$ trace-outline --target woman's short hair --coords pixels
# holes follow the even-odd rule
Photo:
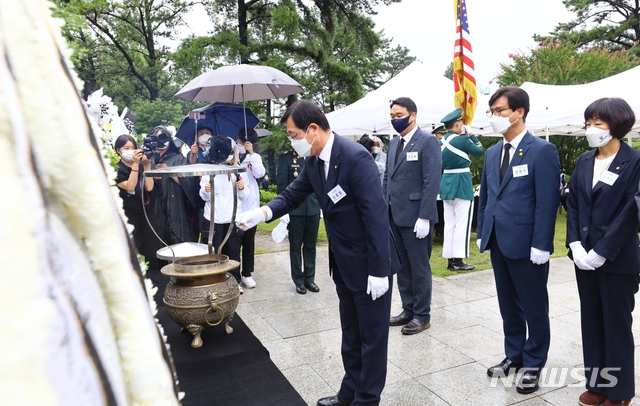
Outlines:
[[[243,143],[248,141],[252,143],[252,144],[256,144],[258,141],[258,135],[257,131],[253,128],[246,128],[244,127],[239,130],[237,138]],[[245,129],[246,131],[246,138],[245,135]]]
[[[585,122],[591,119],[598,119],[605,122],[609,125],[609,131],[612,137],[620,139],[629,133],[636,120],[633,110],[625,100],[620,98],[602,98],[593,102],[585,109],[584,116]]]
[[[114,143],[114,148],[116,152],[121,148],[129,141],[133,142],[134,149],[138,149],[137,142],[131,135],[125,134],[118,136]]]

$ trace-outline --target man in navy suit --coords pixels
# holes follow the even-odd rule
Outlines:
[[[345,372],[338,395],[320,399],[317,404],[322,406],[341,405],[378,405],[386,380],[388,335],[391,300],[390,287],[399,264],[390,233],[389,224],[376,165],[371,155],[363,146],[345,139],[332,132],[323,111],[310,101],[301,100],[289,107],[282,118],[292,145],[300,157],[308,157],[300,174],[284,191],[265,206],[245,213],[236,221],[240,228],[249,228],[260,222],[278,218],[298,207],[310,194],[314,193],[322,209],[329,243],[329,262],[340,303],[340,315],[342,330],[342,355]]]
[[[402,326],[402,334],[416,334],[430,327],[432,288],[432,275],[429,261],[432,249],[432,228],[438,221],[436,202],[441,180],[442,160],[440,144],[436,137],[429,133],[424,132],[416,125],[417,108],[414,102],[405,96],[391,102],[391,123],[400,136],[390,141],[388,152],[386,169],[383,179],[383,191],[388,207],[390,223],[401,264],[401,268],[397,276],[398,287],[402,302],[403,310],[400,315],[391,317],[389,324],[393,326]]]
[[[549,305],[547,286],[549,270],[549,257],[552,252],[556,215],[559,203],[559,159],[557,149],[553,144],[531,135],[526,129],[525,121],[529,110],[529,96],[524,90],[514,87],[502,87],[490,97],[488,114],[494,131],[503,134],[505,140],[486,150],[479,200],[477,235],[480,252],[490,250],[500,310],[503,320],[506,358],[499,364],[487,369],[488,376],[506,376],[520,368],[526,369],[516,387],[517,392],[525,394],[538,390],[539,373],[546,363],[550,340]]]

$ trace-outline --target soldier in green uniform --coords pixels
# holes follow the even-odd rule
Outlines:
[[[291,277],[296,287],[296,293],[305,294],[308,290],[312,292],[319,292],[319,287],[315,284],[316,248],[320,216],[320,208],[315,195],[311,194],[299,207],[283,217],[289,216],[288,233],[290,248]],[[279,155],[276,184],[278,193],[282,193],[288,185],[298,177],[304,166],[304,159],[299,157],[295,151],[289,151]],[[284,217],[282,221],[287,221]]]
[[[458,108],[446,116],[441,120],[447,132],[440,140],[442,152],[442,163],[443,173],[440,188],[440,197],[443,202],[444,214],[444,228],[443,257],[448,259],[448,270],[470,270],[474,267],[463,262],[463,258],[467,258],[469,253],[469,241],[474,199],[473,188],[470,170],[470,160],[469,155],[480,156],[484,154],[484,150],[477,137],[469,132],[462,122],[463,110]]]

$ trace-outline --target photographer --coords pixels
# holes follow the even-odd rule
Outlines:
[[[250,195],[250,190],[246,188],[241,176],[234,174],[219,174],[214,176],[214,196],[215,200],[214,211],[214,228],[213,247],[216,251],[228,232],[230,226],[234,227],[228,239],[222,248],[221,253],[236,261],[240,262],[240,247],[244,232],[231,223],[233,215],[233,186],[232,182],[236,182],[237,193],[236,210],[236,218],[243,213],[243,204]],[[235,143],[231,138],[223,136],[214,136],[211,140],[210,163],[221,164],[237,164],[235,147]],[[200,182],[200,197],[205,201],[204,214],[205,219],[201,226],[201,243],[208,243],[211,215],[211,188],[209,176],[203,176]],[[241,281],[240,267],[229,271],[240,285]]]
[[[170,178],[156,178],[155,185],[157,199],[155,199],[155,212],[158,218],[158,234],[166,244],[171,245],[183,242],[197,242],[197,233],[194,223],[197,219],[196,210],[199,201],[198,192],[198,177]],[[173,138],[168,129],[162,125],[153,129],[149,136],[145,138],[145,147],[149,150],[148,154],[154,157],[156,169],[185,165],[189,161],[179,152],[180,141]]]
[[[156,227],[156,218],[153,208],[150,202],[153,198],[154,181],[151,177],[144,178],[142,174],[144,170],[150,170],[151,162],[138,147],[134,138],[127,134],[118,136],[114,144],[114,148],[119,157],[116,181],[123,203],[123,208],[129,224],[134,225],[133,238],[134,244],[139,253],[149,262],[149,271],[156,271],[160,269],[160,265],[156,256],[156,252],[160,244],[145,217],[143,208],[144,204],[150,222]]]

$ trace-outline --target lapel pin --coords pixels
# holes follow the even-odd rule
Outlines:
[[[616,166],[616,170],[619,170],[620,169],[619,165],[617,168]]]
[[[523,151],[521,148],[519,151],[519,156],[522,156],[523,155]]]

